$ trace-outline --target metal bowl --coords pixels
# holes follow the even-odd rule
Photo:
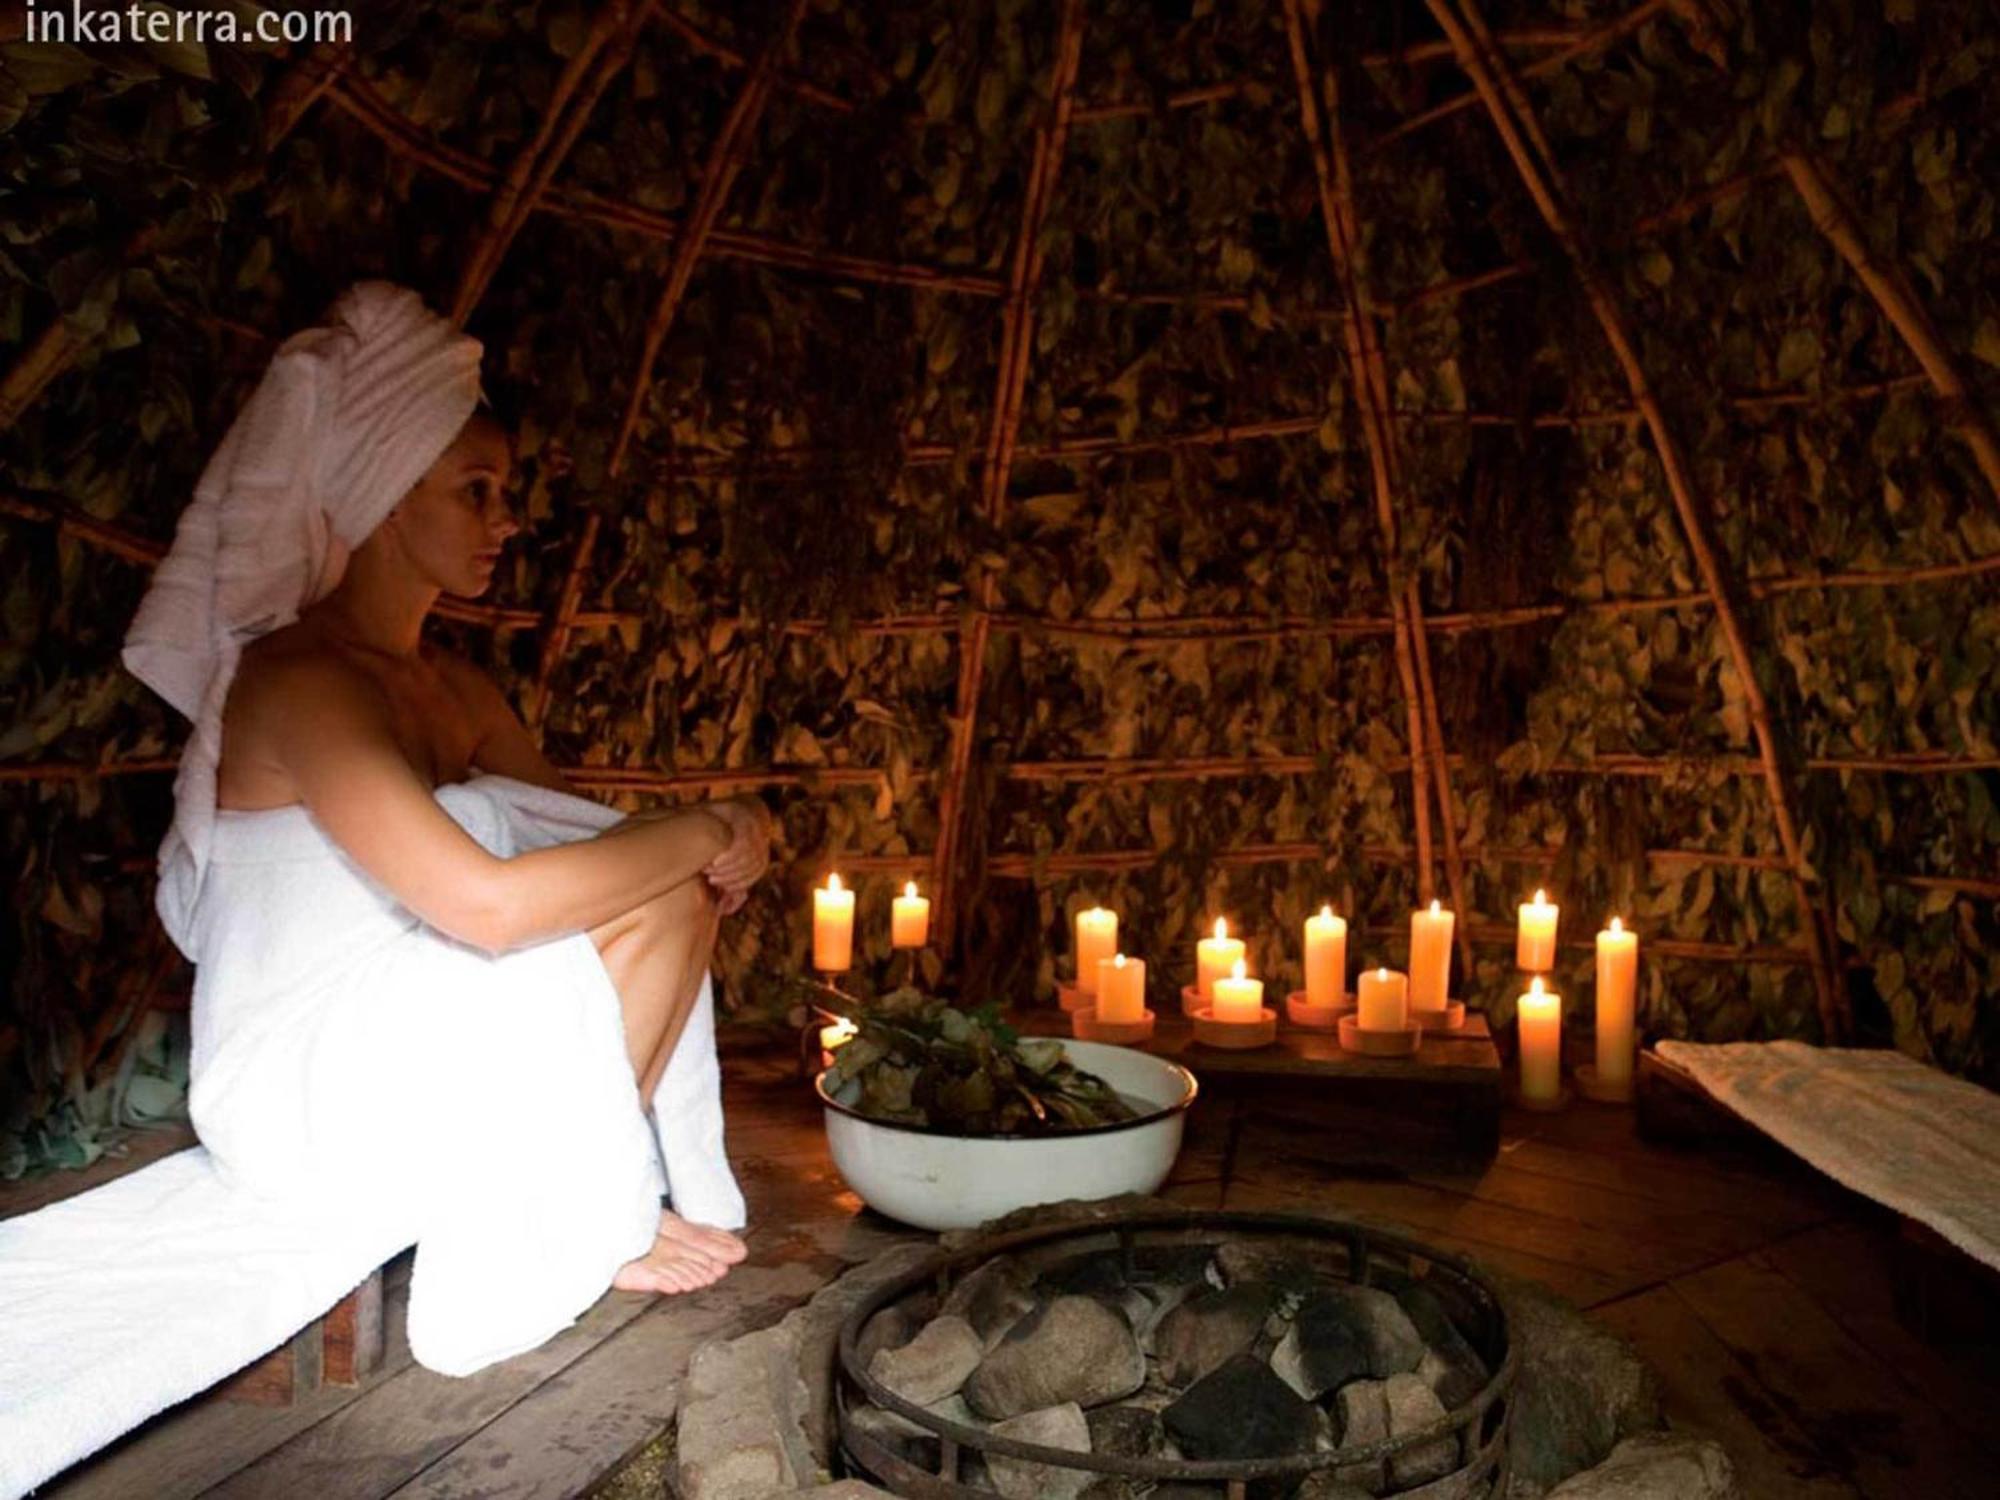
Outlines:
[[[1022,1207],[1071,1199],[1097,1199],[1127,1193],[1151,1193],[1166,1179],[1180,1150],[1186,1113],[1197,1097],[1196,1077],[1185,1068],[1129,1047],[1065,1040],[1065,1053],[1070,1063],[1105,1080],[1117,1093],[1151,1108],[1134,1120],[1044,1136],[966,1136],[938,1128],[886,1122],[863,1115],[851,1106],[857,1085],[847,1084],[840,1097],[830,1091],[826,1071],[815,1078],[834,1162],[847,1183],[870,1207],[901,1222],[933,1231],[974,1227]]]

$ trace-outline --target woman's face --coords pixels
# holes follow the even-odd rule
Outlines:
[[[486,414],[475,414],[399,506],[394,528],[406,557],[427,580],[448,594],[476,596],[489,586],[503,543],[519,530],[507,498],[512,446],[506,429]]]

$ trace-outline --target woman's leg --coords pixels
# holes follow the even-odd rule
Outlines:
[[[650,1107],[651,1093],[685,1026],[707,970],[719,921],[716,901],[706,882],[698,877],[589,932],[620,997],[630,1060],[642,1110]],[[717,1280],[748,1251],[736,1235],[688,1222],[664,1210],[653,1250],[621,1269],[612,1284],[621,1289],[667,1292],[687,1292]]]

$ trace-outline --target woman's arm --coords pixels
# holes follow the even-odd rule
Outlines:
[[[721,819],[701,809],[616,827],[602,836],[500,859],[488,853],[447,815],[404,757],[374,686],[338,660],[288,662],[269,683],[257,716],[305,804],[339,846],[406,906],[440,931],[492,953],[598,925],[699,875],[731,842],[732,831]]]

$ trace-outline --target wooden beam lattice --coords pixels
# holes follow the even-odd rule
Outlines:
[[[1047,108],[1037,127],[1019,227],[1011,255],[1007,300],[1003,307],[998,373],[980,494],[980,511],[990,526],[1003,524],[1034,328],[1034,296],[1044,263],[1042,236],[1069,130],[1082,45],[1083,13],[1081,0],[1064,0],[1055,46]],[[938,834],[931,877],[939,919],[938,946],[950,953],[956,932],[955,889],[966,797],[997,586],[993,570],[982,566],[974,583],[970,619],[959,635],[959,670],[947,767],[937,806]]]
[[[1540,135],[1508,60],[1492,44],[1474,0],[1426,0],[1427,6],[1449,38],[1541,217],[1564,251],[1644,417],[1687,544],[1709,594],[1755,735],[1778,839],[1791,870],[1803,940],[1810,957],[1822,1027],[1829,1042],[1843,1038],[1851,1028],[1848,1007],[1832,963],[1833,946],[1811,887],[1813,878],[1781,765],[1777,730],[1759,680],[1746,632],[1732,602],[1730,573],[1713,539],[1680,443],[1651,388],[1623,308],[1585,250],[1571,222],[1561,174],[1551,154],[1536,144]]]
[[[450,315],[454,328],[465,326],[517,235],[530,217],[611,82],[624,71],[654,6],[654,0],[610,0],[597,11],[583,41],[558,77],[538,128],[490,195],[486,224],[462,267]]]
[[[1346,311],[1343,329],[1351,382],[1367,442],[1385,576],[1396,623],[1395,652],[1405,694],[1412,771],[1411,788],[1417,850],[1417,898],[1430,900],[1435,876],[1426,801],[1436,794],[1448,887],[1453,910],[1469,914],[1463,864],[1458,846],[1456,804],[1445,758],[1419,576],[1404,555],[1399,514],[1409,499],[1386,356],[1367,301],[1360,258],[1362,242],[1347,151],[1339,122],[1337,81],[1329,68],[1315,69],[1309,53],[1303,0],[1285,0],[1286,33],[1298,94],[1302,131],[1314,165],[1323,223]],[[1461,949],[1469,976],[1473,953],[1461,934]]]

